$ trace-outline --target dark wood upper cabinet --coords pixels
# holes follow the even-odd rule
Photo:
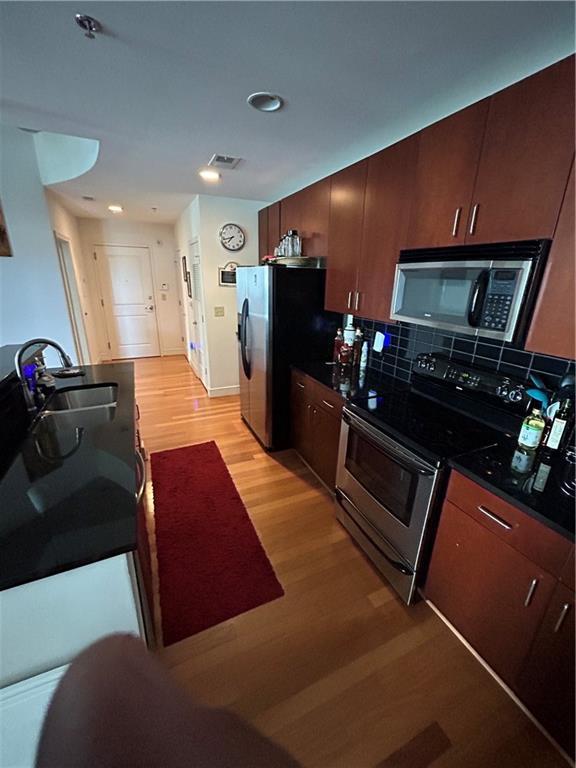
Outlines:
[[[297,230],[302,240],[302,252],[306,257],[326,259],[328,251],[328,233],[331,179],[329,177],[300,190],[281,201],[279,229],[279,236],[284,234],[291,229]]]
[[[558,582],[530,653],[521,671],[515,687],[520,698],[549,732],[570,755],[574,757],[574,671],[574,592]]]
[[[291,195],[282,199],[280,209],[280,234],[284,235],[288,230],[292,229],[301,230],[301,222],[303,206],[303,192],[301,190]]]
[[[329,265],[326,278],[325,309],[338,312],[354,311],[354,302],[357,286],[358,267],[360,256],[368,160],[363,160],[334,174],[331,179],[329,226],[328,230],[329,252],[328,259]]]
[[[406,248],[415,248],[454,245],[464,242],[467,222],[488,110],[489,100],[485,99],[438,122],[419,132],[418,158],[415,179],[412,190],[412,206],[406,244]]]
[[[425,594],[501,677],[508,683],[514,683],[528,653],[547,606],[555,584],[554,578],[504,542],[450,502],[444,503],[425,588]]]
[[[258,216],[258,237],[259,257],[259,261],[262,262],[263,258],[268,252],[268,208],[259,209]]]
[[[526,349],[535,352],[567,358],[574,358],[576,354],[575,311],[576,302],[575,289],[576,280],[574,255],[576,251],[575,234],[575,178],[573,165],[542,283],[533,315],[526,343]]]
[[[268,206],[268,254],[274,254],[274,248],[278,246],[280,238],[280,212],[281,206],[280,201]]]
[[[258,211],[259,253],[259,260],[262,262],[264,255],[273,255],[274,249],[278,244],[280,235],[280,203],[277,202]]]
[[[331,180],[329,177],[302,189],[301,196],[300,227],[299,232],[302,239],[302,247],[303,253],[306,257],[328,259],[328,236]]]
[[[481,243],[546,238],[553,236],[574,153],[574,55],[495,94],[491,98],[472,202],[472,207],[466,230],[466,241]]]
[[[417,156],[418,138],[414,136],[398,143],[368,158],[368,166],[365,198],[360,267],[358,278],[359,307],[358,312],[361,316],[382,321],[389,321],[394,276],[400,250],[404,247],[407,236]]]

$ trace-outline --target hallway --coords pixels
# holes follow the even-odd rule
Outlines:
[[[527,768],[558,768],[566,763],[424,602],[405,608],[379,577],[334,518],[332,498],[292,451],[267,455],[240,419],[238,397],[210,399],[183,356],[136,360],[135,367],[141,431],[148,453],[215,439],[284,590],[285,596],[157,652],[175,678],[205,701],[233,709],[290,750],[306,766],[350,768],[390,768],[397,766],[448,768]]]

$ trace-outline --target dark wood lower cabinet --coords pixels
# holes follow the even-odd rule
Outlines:
[[[293,371],[292,378],[291,410],[292,430],[292,445],[326,485],[332,490],[335,486],[336,469],[340,430],[342,403],[340,397],[309,377],[297,371]]]
[[[470,508],[465,511],[448,499],[444,503],[424,590],[425,594],[499,676],[513,691],[551,735],[570,755],[574,754],[574,591],[570,586],[570,570],[573,565],[573,549],[566,560],[566,550],[557,549],[560,558],[552,575],[515,548],[520,541],[526,553],[539,550],[526,539],[551,532],[539,523],[540,532],[533,527],[536,521],[527,517],[531,525],[518,539],[507,542],[470,513],[474,483],[466,479],[465,495],[460,475],[453,473],[447,494]],[[474,510],[485,501],[486,490],[476,486],[478,490]],[[516,520],[513,527],[520,528]]]
[[[527,655],[547,606],[555,584],[554,578],[498,538],[450,502],[445,501],[425,587],[426,595],[506,683],[513,684]]]
[[[575,711],[574,700],[575,696],[574,625],[574,591],[558,582],[530,653],[523,666],[518,678],[516,688],[519,696],[548,731],[569,754],[574,758],[574,748],[575,730],[574,725]]]

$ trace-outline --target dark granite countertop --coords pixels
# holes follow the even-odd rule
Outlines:
[[[86,375],[57,381],[58,390],[96,384],[118,384],[117,404],[113,420],[101,424],[45,429],[43,425],[28,432],[15,458],[0,482],[0,589],[5,589],[136,549],[136,503],[135,498],[136,470],[134,424],[134,379],[132,362],[83,367]]]
[[[349,373],[342,373],[340,367],[330,362],[304,362],[292,365],[292,367],[308,375],[316,381],[331,389],[340,393],[344,399],[368,397],[383,389],[397,384],[399,380],[383,375],[375,375],[368,370],[361,376],[357,368],[351,369]],[[406,386],[404,381],[402,386]]]
[[[522,474],[512,470],[512,464],[517,446],[516,439],[502,434],[497,446],[468,452],[450,460],[447,464],[559,533],[573,540],[575,525],[575,499],[561,490],[562,484],[572,470],[573,477],[575,466],[567,467],[562,457],[556,457],[546,464],[544,451],[538,454],[531,470]],[[341,393],[346,398],[368,397],[371,393],[406,387],[406,383],[386,376],[375,376],[368,371],[365,377],[359,378],[357,373],[352,375],[342,391],[342,376],[333,364],[318,362],[297,363],[292,367],[307,374],[320,383]]]
[[[574,475],[575,465],[567,463],[562,455],[557,457],[543,451],[536,453],[533,463],[521,454],[517,453],[517,442],[515,438],[503,438],[500,445],[459,456],[449,462],[452,467],[495,494],[570,540],[574,540],[575,508],[574,496],[565,493],[562,489],[564,482]],[[519,472],[513,466],[527,471]]]

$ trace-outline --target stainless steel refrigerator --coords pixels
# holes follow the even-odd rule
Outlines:
[[[237,268],[237,295],[240,393],[242,418],[262,444],[270,450],[278,450],[290,446],[290,365],[308,361],[329,361],[332,355],[333,341],[337,328],[342,322],[342,315],[324,311],[325,270],[274,266],[258,266]]]

